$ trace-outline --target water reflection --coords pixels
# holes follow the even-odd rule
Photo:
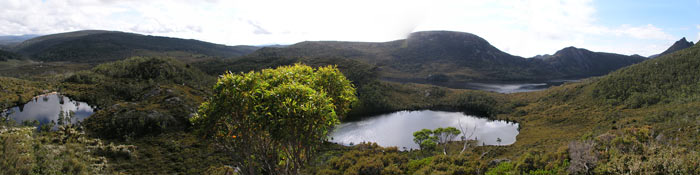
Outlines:
[[[40,96],[34,98],[29,102],[6,110],[6,116],[20,124],[24,121],[30,121],[37,120],[41,125],[52,122],[50,121],[58,122],[60,112],[65,112],[67,113],[74,112],[74,116],[70,123],[76,123],[88,117],[93,113],[94,113],[93,108],[84,102],[74,101],[59,94],[54,93]]]
[[[463,128],[468,128],[469,132],[474,131],[474,136],[478,141],[478,145],[508,145],[515,142],[518,131],[518,124],[504,121],[495,121],[468,115],[457,112],[448,112],[424,110],[425,111],[402,111],[389,114],[370,117],[359,121],[343,123],[337,127],[331,135],[332,142],[346,145],[355,144],[362,142],[375,142],[382,146],[396,146],[402,149],[417,149],[420,147],[413,142],[413,137],[412,133],[421,129],[435,129],[441,127],[455,127],[459,129],[460,121]],[[459,140],[460,136],[455,139]],[[477,129],[471,130],[475,127]]]

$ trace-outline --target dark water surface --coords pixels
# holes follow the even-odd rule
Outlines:
[[[460,124],[470,132],[475,131],[474,135],[471,139],[477,139],[479,145],[506,145],[513,144],[516,140],[519,125],[515,123],[503,121],[495,121],[468,115],[458,112],[446,112],[438,111],[424,110],[422,111],[401,111],[388,114],[370,117],[357,121],[342,123],[331,133],[332,141],[333,142],[345,145],[356,144],[363,142],[375,142],[381,146],[396,146],[400,149],[419,149],[418,145],[413,142],[413,132],[423,129],[435,129],[441,127],[454,127],[458,129]],[[459,140],[461,135],[454,139]],[[501,142],[496,142],[500,138]]]
[[[45,124],[51,121],[58,122],[58,117],[61,109],[65,112],[73,111],[75,113],[72,123],[76,123],[88,117],[94,113],[93,108],[84,102],[74,101],[64,96],[54,93],[35,97],[29,103],[11,108],[6,111],[8,117],[19,123],[23,121],[28,121],[37,120],[41,124]]]

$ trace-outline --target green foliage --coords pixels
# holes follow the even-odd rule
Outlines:
[[[150,134],[156,134],[173,131],[181,131],[190,126],[188,118],[196,112],[196,107],[202,102],[202,98],[206,94],[205,87],[214,82],[214,78],[209,76],[174,59],[153,57],[134,57],[129,59],[110,63],[101,64],[89,71],[78,72],[64,80],[63,91],[75,99],[87,102],[92,105],[102,108],[91,117],[83,121],[89,131],[105,138],[116,138],[135,137]]]
[[[427,158],[412,160],[409,161],[407,166],[408,170],[407,172],[415,172],[422,167],[425,167],[429,165],[432,161],[434,157],[427,157]]]
[[[696,166],[700,161],[700,157],[698,152],[673,145],[665,144],[661,143],[654,138],[653,132],[650,127],[632,127],[616,131],[612,131],[603,134],[597,137],[595,148],[598,153],[597,158],[601,160],[595,170],[595,174],[692,174],[696,174],[700,173],[700,169]]]
[[[452,103],[456,103],[453,106],[463,111],[469,111],[487,116],[502,113],[503,111],[497,108],[498,106],[498,101],[490,95],[483,93],[478,92],[476,93],[462,93],[455,97],[457,99]]]
[[[25,80],[0,76],[0,109],[5,109],[15,105],[24,104],[35,96],[39,95],[47,90],[51,88],[48,84]]]
[[[93,154],[102,148],[101,140],[89,139],[82,133],[69,126],[63,127],[57,132],[52,132],[36,133],[34,127],[26,127],[18,128],[14,127],[6,128],[0,128],[0,156],[0,170],[0,174],[110,174],[105,157]]]
[[[339,119],[349,111],[351,104],[356,101],[355,90],[350,83],[337,68],[329,66],[316,69],[298,64],[293,66],[283,66],[276,69],[265,69],[259,72],[251,72],[243,74],[233,74],[229,73],[222,76],[214,87],[214,96],[201,105],[198,115],[191,119],[192,123],[199,127],[209,136],[213,137],[226,147],[231,154],[235,155],[243,172],[247,174],[268,173],[293,173],[300,169],[329,133],[331,128],[339,123]]]
[[[424,145],[429,146],[435,145],[435,141],[439,138],[433,136],[433,131],[429,129],[422,129],[422,130],[414,132],[413,134],[414,138],[413,139],[414,143],[418,144],[423,150],[423,147]],[[431,143],[426,143],[426,141],[428,141]]]
[[[203,79],[204,75],[195,69],[188,68],[185,64],[170,58],[150,57],[133,57],[126,60],[102,64],[95,67],[92,71],[97,74],[117,79],[122,78],[131,80],[146,81],[150,80],[162,83],[165,82],[170,82],[180,84],[187,83],[196,85],[207,79]]]
[[[144,97],[148,97],[148,93],[162,85],[175,85],[184,86],[195,89],[204,90],[209,84],[214,82],[214,78],[209,76],[194,68],[189,68],[183,63],[170,58],[152,57],[133,57],[128,59],[109,63],[101,64],[89,71],[84,71],[78,72],[64,80],[67,93],[79,100],[87,102],[91,104],[104,107],[113,105],[120,101],[145,101]]]
[[[12,59],[21,59],[22,57],[20,55],[0,49],[0,61],[6,61]]]
[[[484,172],[486,168],[486,161],[480,155],[483,150],[457,155],[438,155],[430,154],[426,155],[424,151],[398,151],[396,147],[382,148],[373,143],[367,144],[362,143],[351,147],[334,155],[326,161],[312,169],[307,169],[309,174],[480,174]]]
[[[211,142],[200,137],[192,133],[179,131],[165,133],[155,136],[148,136],[130,139],[119,144],[129,144],[134,146],[124,145],[106,144],[102,150],[109,152],[98,152],[108,158],[110,167],[115,170],[127,174],[227,174],[224,172],[233,172],[234,161],[231,155],[217,150],[217,147]]]
[[[414,143],[418,144],[422,150],[432,151],[439,145],[443,145],[443,154],[447,154],[446,150],[447,148],[447,143],[452,140],[462,132],[453,127],[448,127],[446,128],[438,128],[434,130],[424,129],[417,131],[413,133],[414,138],[413,139]]]
[[[438,128],[434,130],[433,129],[433,133],[438,139],[439,144],[445,144],[452,140],[462,132],[460,131],[454,127],[448,127],[446,128]]]
[[[494,167],[495,168],[491,168],[484,174],[489,175],[515,175],[517,172],[514,167],[513,163],[509,162],[503,162]]]
[[[638,108],[661,103],[677,102],[698,101],[700,92],[700,85],[696,82],[700,78],[700,74],[697,70],[700,63],[700,47],[693,47],[682,50],[631,66],[625,69],[614,72],[609,75],[602,78],[594,85],[596,89],[593,96],[608,100],[614,102],[623,102],[628,108]]]
[[[431,138],[423,141],[419,144],[421,150],[427,151],[431,151],[436,150],[438,143],[435,141],[433,140],[437,140],[435,138]]]

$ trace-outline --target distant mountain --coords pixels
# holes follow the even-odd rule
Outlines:
[[[7,35],[5,36],[0,36],[0,47],[4,47],[8,48],[18,44],[26,40],[40,36],[41,35]]]
[[[449,79],[458,80],[469,80],[481,79],[490,80],[531,79],[539,77],[549,76],[537,69],[538,65],[521,57],[511,55],[500,50],[493,46],[486,40],[478,36],[468,33],[441,31],[414,32],[405,40],[403,40],[401,46],[392,51],[389,55],[394,57],[383,64],[388,68],[403,74],[416,74],[423,75],[432,80],[431,76],[445,76]],[[444,78],[438,78],[438,80],[444,80]]]
[[[290,45],[276,44],[268,44],[264,45],[256,45],[256,47],[261,47],[261,48],[265,47],[280,48],[288,47]]]
[[[542,59],[545,63],[562,75],[567,76],[566,78],[578,78],[604,75],[610,72],[626,66],[638,63],[646,60],[646,58],[638,55],[629,56],[611,53],[595,52],[583,49],[572,47],[568,47],[556,52],[555,54]]]
[[[650,56],[650,58],[654,58],[660,56],[672,53],[683,49],[691,47],[694,45],[695,45],[692,41],[688,42],[684,36],[683,38],[678,41],[676,41],[673,45],[663,52],[659,54]]]
[[[554,55],[544,55],[529,59],[508,54],[498,49],[482,38],[469,33],[445,31],[427,31],[413,33],[406,39],[387,42],[306,41],[283,48],[264,48],[243,57],[247,64],[254,63],[250,60],[264,60],[259,64],[282,63],[294,62],[287,59],[294,58],[314,59],[335,58],[357,60],[375,66],[381,78],[387,80],[438,84],[448,82],[456,83],[475,81],[519,81],[546,80],[564,78],[598,76],[628,65],[643,61],[643,57],[594,52],[583,49],[569,48],[561,51]],[[234,66],[239,63],[231,62],[228,66]]]
[[[25,41],[12,48],[16,52],[36,60],[45,61],[100,62],[118,60],[134,56],[153,56],[155,55],[189,59],[195,59],[207,57],[213,57],[226,58],[244,55],[252,52],[258,49],[258,47],[252,46],[228,46],[216,44],[195,40],[164,37],[112,31],[87,30],[83,31],[79,31],[42,36]]]

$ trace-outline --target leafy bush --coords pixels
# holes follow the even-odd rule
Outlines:
[[[282,66],[275,69],[265,69],[259,72],[251,72],[243,74],[223,74],[213,89],[215,95],[200,106],[199,114],[191,119],[192,123],[199,127],[207,136],[215,138],[225,149],[239,160],[238,166],[242,169],[244,174],[275,173],[281,173],[286,174],[298,171],[301,167],[311,156],[329,133],[331,128],[339,123],[339,118],[343,117],[349,110],[352,103],[356,101],[355,90],[350,83],[337,68],[329,66],[316,69],[303,65],[298,64],[293,66]],[[366,168],[360,167],[360,171],[373,171],[371,164]]]

